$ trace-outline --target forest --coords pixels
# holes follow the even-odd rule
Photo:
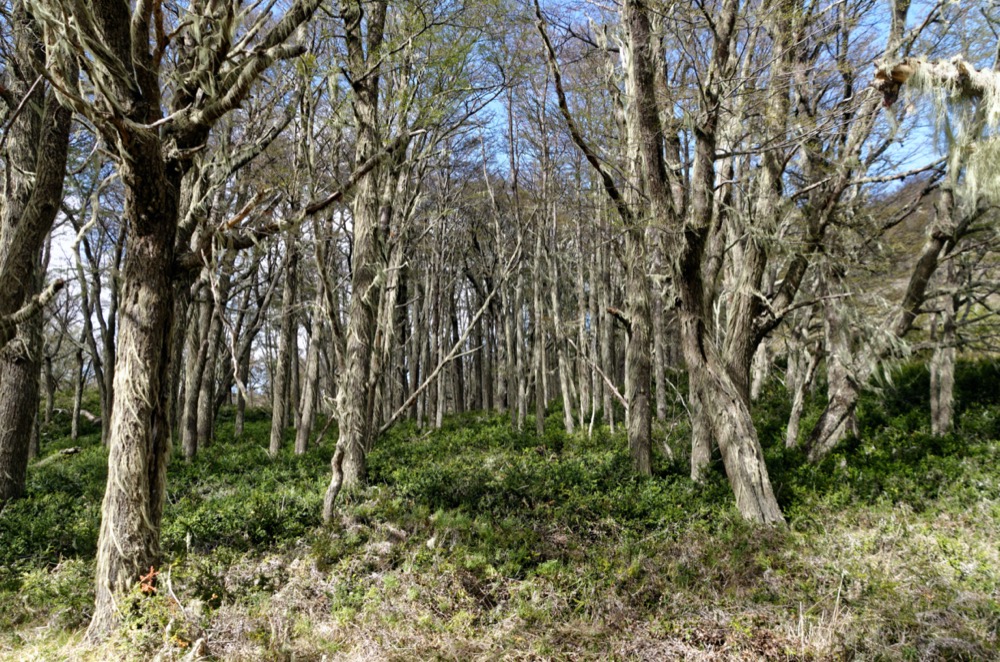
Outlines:
[[[1000,660],[1000,1],[953,0],[1,0],[0,30],[0,660]]]

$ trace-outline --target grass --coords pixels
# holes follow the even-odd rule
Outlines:
[[[1000,405],[994,390],[996,366],[966,363],[959,372],[959,430],[946,438],[928,434],[925,369],[910,366],[860,403],[860,438],[848,440],[816,467],[782,445],[788,397],[779,385],[772,385],[754,410],[776,492],[790,525],[787,530],[753,528],[740,521],[718,462],[704,487],[687,480],[684,424],[658,431],[673,450],[673,461],[659,454],[651,479],[632,476],[624,436],[600,426],[592,438],[563,433],[555,407],[542,437],[511,430],[507,417],[473,414],[449,418],[441,431],[401,424],[382,439],[370,457],[370,485],[341,499],[333,527],[321,528],[318,517],[333,443],[329,440],[297,458],[288,449],[274,462],[266,454],[269,420],[254,411],[240,440],[232,440],[231,420],[222,415],[215,442],[191,466],[176,458],[171,465],[163,534],[165,558],[158,595],[140,600],[122,636],[98,650],[81,643],[92,596],[93,558],[106,458],[95,430],[78,443],[84,451],[67,457],[55,452],[69,443],[58,426],[49,432],[42,459],[30,468],[28,496],[0,513],[0,656],[21,660],[132,658],[256,660],[390,659],[986,660],[1000,656]],[[823,404],[817,393],[810,416]]]

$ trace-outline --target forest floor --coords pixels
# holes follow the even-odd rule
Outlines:
[[[686,425],[656,431],[662,443],[651,479],[632,476],[623,435],[598,426],[592,436],[562,432],[560,412],[552,410],[543,437],[513,431],[506,417],[471,414],[449,418],[441,431],[400,425],[382,439],[370,458],[370,487],[341,499],[333,527],[320,527],[319,516],[333,442],[329,438],[300,457],[287,450],[274,462],[266,454],[269,425],[265,412],[251,412],[244,437],[233,441],[231,413],[223,412],[214,444],[189,465],[176,456],[171,466],[162,542],[165,558],[155,596],[143,596],[137,586],[121,636],[95,650],[82,641],[93,598],[92,578],[106,455],[95,429],[73,444],[60,421],[45,432],[42,458],[29,468],[29,496],[0,512],[0,658],[15,660],[143,659],[298,660],[828,660],[1000,660],[1000,382],[995,364],[974,364],[959,371],[959,430],[940,439],[928,434],[925,370],[906,369],[860,405],[861,433],[816,467],[781,444],[788,399],[780,385],[769,390],[754,411],[788,529],[759,529],[740,521],[720,465],[700,488],[686,478]],[[58,452],[73,445],[82,450],[69,456]],[[808,413],[815,421],[820,395]]]

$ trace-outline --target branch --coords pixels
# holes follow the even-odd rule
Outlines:
[[[876,72],[872,86],[883,95],[883,105],[888,109],[898,98],[901,87],[916,76],[920,77],[922,85],[948,90],[952,96],[961,99],[981,99],[1000,85],[1000,73],[990,70],[978,70],[959,55],[950,60],[930,62],[924,59],[908,57],[892,65],[883,62],[876,65]],[[994,124],[997,117],[990,117],[990,123]],[[998,111],[991,111],[991,115],[996,115]]]
[[[418,130],[407,132],[398,136],[387,145],[356,168],[347,181],[340,188],[323,199],[311,202],[305,208],[304,215],[308,216],[316,214],[324,210],[336,202],[340,201],[356,186],[360,179],[369,173],[384,160],[401,149],[406,149],[411,138],[423,132],[423,130]]]
[[[573,141],[583,153],[587,160],[598,173],[601,178],[604,189],[614,204],[619,215],[627,227],[633,224],[633,215],[612,177],[603,166],[596,153],[586,141],[569,108],[555,51],[547,32],[545,21],[542,15],[538,0],[535,0],[536,25],[545,47],[547,60],[552,73],[557,95],[559,108],[564,119]]]
[[[406,400],[393,414],[379,430],[376,436],[383,434],[406,412],[420,394],[433,382],[444,367],[459,356],[458,352],[479,320],[488,308],[492,300],[499,290],[501,285],[512,271],[520,255],[521,246],[519,237],[517,246],[506,265],[502,277],[498,279],[498,283],[488,295],[479,309],[467,325],[462,335],[455,343],[447,355],[443,358],[432,372],[417,389],[413,391]],[[471,352],[464,352],[463,355]]]
[[[611,392],[628,412],[628,404],[625,398],[617,388],[613,381],[608,377],[591,357],[586,355],[580,351],[578,347],[568,335],[566,338],[573,348],[577,351],[578,355],[586,359],[588,363],[592,366],[603,379],[608,387],[610,388]]]
[[[14,335],[17,325],[21,324],[40,312],[56,295],[66,284],[64,279],[56,279],[44,291],[34,296],[18,310],[6,316],[0,318],[0,347],[6,345]]]

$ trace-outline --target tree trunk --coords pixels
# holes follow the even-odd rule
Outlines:
[[[445,355],[447,326],[445,319],[444,303],[445,299],[443,295],[444,290],[443,255],[438,267],[436,291],[438,293],[435,298],[434,347],[431,365],[438,366]],[[447,381],[439,375],[436,380],[435,387],[436,394],[435,399],[435,429],[441,429],[443,425],[443,419],[446,407],[446,387]]]
[[[654,363],[654,376],[656,392],[655,398],[656,406],[656,419],[662,422],[666,420],[667,408],[667,392],[669,387],[666,378],[666,340],[664,330],[664,308],[662,287],[655,285],[652,290],[653,296],[652,306],[653,338],[654,351],[653,355]]]
[[[51,424],[53,415],[55,391],[57,386],[54,374],[53,361],[53,357],[47,354],[44,356],[44,367],[43,371],[45,386],[44,422],[46,425]]]
[[[763,455],[746,401],[717,356],[714,349],[703,335],[703,326],[701,320],[688,314],[682,314],[682,336],[691,385],[698,392],[699,406],[712,413],[700,419],[710,427],[711,436],[717,440],[729,480],[736,498],[737,507],[743,517],[752,521],[767,524],[783,523],[784,519],[773,493]]]
[[[0,506],[23,495],[33,426],[38,408],[39,392],[39,353],[41,342],[41,316],[37,315],[21,325],[13,339],[0,350]]]
[[[242,389],[237,388],[236,403],[236,410],[234,422],[234,438],[239,439],[243,435],[245,424],[245,416],[247,403]],[[245,385],[249,377],[250,354],[248,352],[238,357],[237,371],[237,375],[240,382]]]
[[[592,329],[588,329],[588,300],[585,284],[585,273],[589,265],[586,262],[583,240],[582,221],[577,223],[577,231],[576,235],[579,261],[575,270],[576,276],[577,313],[576,317],[577,337],[577,346],[575,368],[575,378],[579,385],[577,404],[578,408],[579,424],[582,428],[586,423],[591,405],[592,372],[587,364],[587,360],[591,347],[589,340],[588,333],[592,333]]]
[[[79,428],[80,414],[82,406],[82,400],[85,383],[85,369],[83,345],[83,338],[81,337],[78,342],[74,357],[74,392],[71,419],[71,440],[76,441],[79,436]]]
[[[704,406],[699,386],[692,378],[689,371],[689,387],[688,408],[690,412],[691,436],[691,467],[690,476],[693,481],[700,483],[704,480],[712,459],[713,440],[710,422],[711,412]]]
[[[124,606],[120,601],[142,576],[160,563],[160,534],[170,442],[166,392],[174,292],[171,280],[178,205],[179,177],[168,176],[162,160],[162,148],[155,129],[134,132],[128,155],[120,164],[125,188],[125,217],[130,229],[124,264],[117,365],[113,384],[117,400],[110,424],[109,470],[97,552],[97,580],[95,610],[87,635],[99,639],[117,627]]]
[[[219,279],[218,292],[214,295],[209,292],[212,313],[210,319],[206,339],[206,350],[199,387],[197,414],[197,428],[198,446],[208,447],[213,441],[216,409],[216,397],[217,361],[222,340],[223,325],[222,318],[225,313],[226,303],[229,293],[231,262],[224,267]]]
[[[207,290],[207,280],[203,278],[193,287],[191,311],[187,337],[187,349],[185,371],[185,381],[183,397],[182,438],[185,461],[192,462],[197,453],[199,443],[198,434],[198,404],[200,392],[200,385],[205,367],[210,320],[212,313],[212,308]]]
[[[828,405],[812,431],[808,443],[808,458],[814,462],[822,458],[839,443],[844,436],[857,431],[855,408],[860,391],[859,381],[854,373],[854,361],[850,330],[841,303],[827,298],[824,302],[824,330],[827,352],[826,365],[827,375]],[[829,296],[829,280],[825,280],[822,289]]]
[[[474,326],[472,334],[472,347],[476,349],[472,357],[471,393],[470,408],[475,411],[480,411],[484,409],[484,404],[487,400],[486,391],[486,380],[484,364],[489,353],[489,345],[487,341],[489,333],[487,323],[488,317],[484,316]]]
[[[496,334],[494,333],[495,299],[478,323],[482,331],[482,343],[483,371],[480,379],[482,395],[480,408],[487,411],[494,411],[495,406],[494,374],[497,363]]]
[[[558,292],[559,272],[555,256],[550,251],[547,255],[549,264],[549,274],[550,280],[549,287],[553,321],[554,340],[557,353],[557,361],[561,394],[563,403],[564,425],[567,433],[572,434],[576,428],[573,413],[573,405],[574,399],[571,394],[570,381],[572,377],[568,358],[566,354],[566,343],[562,326],[559,297]],[[553,240],[555,240],[555,227],[553,227]]]
[[[545,331],[543,322],[542,301],[542,289],[544,281],[541,268],[542,256],[542,234],[540,228],[536,228],[536,237],[534,259],[532,267],[533,287],[533,303],[532,310],[533,332],[532,338],[535,388],[535,412],[536,434],[541,438],[544,433],[545,417],[548,403],[547,399],[548,395],[546,371],[545,350]]]
[[[419,381],[413,382],[417,384],[422,383],[431,369],[431,347],[433,331],[432,316],[433,281],[429,269],[425,274],[422,288],[423,300],[422,310],[416,312],[418,323],[415,333],[419,347]],[[418,398],[417,426],[421,428],[430,416],[430,397],[431,389],[427,388]]]
[[[2,83],[11,96],[25,102],[19,114],[10,109],[11,119],[6,127],[7,149],[3,196],[0,211],[0,320],[16,312],[37,291],[40,278],[40,252],[61,203],[69,137],[71,113],[57,103],[54,93],[44,85],[31,83],[45,67],[45,54],[38,27],[20,3],[15,3],[10,17],[15,31],[12,57]],[[41,315],[36,314],[20,325],[0,325],[0,505],[23,494],[32,426],[38,406],[39,359],[41,350]]]
[[[466,391],[466,380],[463,359],[460,357],[453,360],[453,383],[455,413],[461,414],[466,411],[465,395]],[[449,298],[450,320],[450,340],[446,345],[450,347],[455,344],[461,337],[459,328],[457,311],[460,298],[459,292],[453,292]],[[477,381],[475,391],[479,391],[479,385]]]
[[[494,314],[497,353],[494,372],[496,378],[495,401],[497,411],[504,414],[516,407],[511,401],[511,395],[515,390],[512,385],[515,374],[513,351],[513,311],[510,303],[509,290],[506,284],[501,285],[499,315]]]
[[[296,432],[295,453],[300,455],[305,453],[308,447],[308,440],[315,422],[317,400],[319,388],[319,371],[320,345],[323,340],[323,327],[321,321],[321,317],[318,313],[323,304],[323,294],[318,289],[313,309],[318,312],[313,315],[306,360],[305,380],[300,407],[300,423]]]
[[[528,367],[526,359],[527,347],[525,335],[524,302],[524,282],[523,271],[519,269],[515,291],[514,320],[516,331],[515,337],[516,343],[517,403],[515,424],[516,430],[523,430],[525,425],[527,410],[528,395],[527,374]]]
[[[612,380],[615,374],[614,338],[613,321],[609,313],[611,280],[607,251],[602,246],[598,251],[598,260],[600,264],[601,276],[599,283],[598,308],[601,320],[600,327],[600,363],[604,372]],[[605,421],[612,431],[615,426],[615,417],[614,402],[610,385],[602,382],[603,403],[602,408]]]
[[[819,363],[821,354],[819,347],[811,350],[804,341],[798,352],[788,358],[789,368],[786,384],[794,394],[786,432],[785,444],[787,448],[797,447],[801,418],[804,408],[806,394],[810,391]]]
[[[951,432],[954,424],[954,395],[956,344],[956,333],[955,324],[957,295],[954,290],[957,284],[955,276],[956,267],[953,260],[949,260],[946,269],[945,287],[946,291],[943,300],[943,310],[940,315],[940,334],[935,323],[931,334],[936,343],[930,364],[931,398],[931,422],[932,434],[940,436]]]
[[[378,279],[383,267],[382,242],[379,231],[380,167],[360,178],[351,207],[353,234],[351,261],[351,297],[348,310],[344,367],[340,388],[341,406],[337,448],[343,461],[331,460],[332,478],[325,497],[324,521],[329,522],[332,517],[332,504],[342,486],[349,490],[359,487],[366,478],[366,449],[372,425],[368,415],[370,370],[379,300]],[[347,30],[346,40],[348,65],[354,77],[353,112],[356,126],[355,165],[359,166],[375,155],[382,145],[378,107],[380,79],[378,65],[369,70],[368,57],[379,58],[387,6],[386,0],[378,0],[369,7],[363,18],[360,5],[342,4],[341,10]],[[367,36],[361,33],[367,27]]]
[[[293,360],[297,362],[297,356],[291,356],[296,347],[292,337],[297,327],[294,321],[294,310],[297,286],[297,249],[294,244],[294,240],[290,237],[286,248],[289,252],[286,268],[282,296],[281,320],[277,360],[272,388],[272,411],[269,452],[272,459],[279,454],[283,441],[284,430],[287,426],[290,413],[287,406]]]
[[[650,352],[652,345],[650,334],[651,322],[647,260],[643,232],[638,228],[632,228],[626,235],[626,275],[627,285],[626,302],[628,327],[626,351],[626,373],[625,398],[628,405],[627,425],[629,446],[635,472],[644,475],[651,475],[651,418],[650,395],[651,369]]]
[[[421,302],[424,289],[414,276],[413,280],[417,295],[412,303],[408,305],[410,322],[410,332],[408,340],[409,356],[409,383],[411,391],[419,386],[422,375],[421,364],[421,353],[423,345],[423,334],[421,326],[421,308],[418,302]],[[413,420],[418,421],[420,414],[420,397],[413,400],[409,414]]]

